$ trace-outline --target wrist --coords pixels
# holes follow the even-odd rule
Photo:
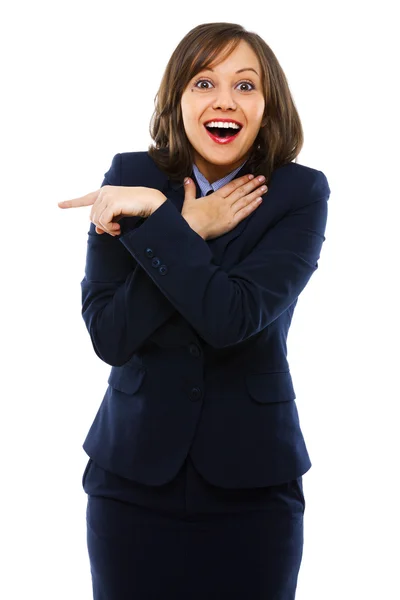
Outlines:
[[[163,194],[160,191],[160,193],[152,202],[150,211],[150,215],[162,205],[167,199],[167,197]]]
[[[205,231],[200,225],[198,222],[196,222],[194,218],[191,218],[182,213],[181,215],[186,221],[192,230],[193,230],[204,240],[208,239]]]

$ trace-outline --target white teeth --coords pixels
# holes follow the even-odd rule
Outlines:
[[[211,128],[227,128],[240,129],[240,126],[235,123],[231,122],[220,122],[214,121],[216,122],[210,122],[206,124],[206,127]]]

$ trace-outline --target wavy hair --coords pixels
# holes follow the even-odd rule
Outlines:
[[[265,108],[261,126],[250,153],[246,167],[246,172],[265,175],[268,184],[273,171],[280,166],[293,161],[299,154],[303,145],[303,131],[299,115],[292,97],[286,77],[274,53],[262,38],[255,33],[246,31],[241,25],[228,23],[206,23],[193,28],[180,42],[169,59],[154,101],[155,109],[150,122],[150,134],[153,141],[148,150],[149,154],[159,168],[174,180],[182,182],[184,177],[191,174],[193,162],[193,148],[186,135],[182,118],[181,103],[182,94],[192,78],[204,69],[217,65],[228,57],[242,40],[248,43],[257,56],[261,66],[261,79],[265,102]]]

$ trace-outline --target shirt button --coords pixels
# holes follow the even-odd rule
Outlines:
[[[162,275],[166,275],[168,273],[168,269],[165,265],[161,265],[159,269],[159,273]]]
[[[193,344],[190,344],[189,348],[190,352],[191,355],[195,357],[199,357],[200,355],[200,351],[197,345]]]
[[[190,394],[190,399],[193,401],[198,401],[201,397],[201,392],[200,388],[196,387],[193,387]]]
[[[151,263],[154,268],[156,268],[160,266],[161,262],[159,258],[158,257],[154,257],[156,258],[153,258],[152,263]]]
[[[150,258],[152,258],[154,255],[153,250],[151,248],[147,248],[145,251],[146,256]]]

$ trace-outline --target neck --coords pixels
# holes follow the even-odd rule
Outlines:
[[[239,160],[232,164],[228,165],[215,165],[206,161],[200,157],[196,157],[194,161],[195,165],[206,179],[212,184],[217,181],[224,177],[233,171],[241,165],[245,161],[247,157],[243,157]]]

